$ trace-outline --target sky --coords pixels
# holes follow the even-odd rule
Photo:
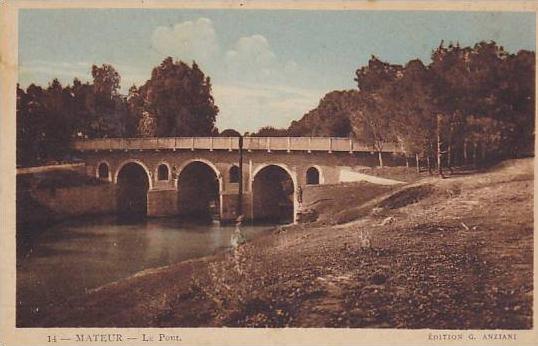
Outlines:
[[[220,110],[216,124],[220,131],[233,127],[241,132],[254,131],[262,126],[285,127],[318,105],[320,99],[329,91],[357,88],[354,79],[356,69],[367,64],[372,54],[389,63],[403,64],[416,57],[428,64],[432,50],[442,42],[459,42],[462,46],[473,45],[482,40],[493,40],[513,54],[521,49],[535,50],[535,13],[496,12],[338,11],[292,10],[249,10],[119,9],[22,9],[19,15],[19,82],[23,88],[32,83],[45,86],[56,77],[64,84],[71,84],[74,78],[91,81],[91,65],[112,64],[121,75],[121,92],[125,94],[132,84],[141,85],[150,77],[152,68],[159,65],[167,55],[190,64],[194,60],[211,79],[215,101]]]

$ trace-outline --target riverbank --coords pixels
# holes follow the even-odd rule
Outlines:
[[[70,219],[96,215],[115,214],[114,186],[108,182],[85,175],[85,166],[81,164],[75,165],[62,165],[22,168],[18,169],[16,187],[17,213],[17,229],[19,238],[23,240],[32,236],[55,223]]]
[[[92,291],[83,296],[41,311],[32,318],[18,319],[17,326],[156,327],[178,326],[317,327],[476,329],[516,329],[532,327],[533,257],[533,160],[525,159],[509,161],[483,173],[455,176],[448,179],[426,178],[390,190],[357,206],[349,201],[340,204],[341,212],[349,211],[344,219],[324,217],[325,222],[285,227],[242,246],[234,253],[225,253],[147,271]]]

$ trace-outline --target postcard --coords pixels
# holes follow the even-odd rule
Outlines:
[[[2,207],[0,253],[0,345],[362,345],[529,345],[537,343],[535,296],[534,174],[536,95],[536,2],[477,1],[473,2],[334,1],[327,2],[195,1],[35,1],[2,1],[1,98],[2,111],[0,143]]]

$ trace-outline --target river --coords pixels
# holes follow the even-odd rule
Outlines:
[[[202,257],[230,247],[230,239],[235,226],[222,226],[217,223],[207,224],[196,224],[168,218],[142,220],[135,223],[121,223],[114,217],[100,217],[91,219],[73,220],[57,224],[33,237],[31,243],[18,250],[17,267],[17,298],[19,309],[23,309],[25,313],[38,312],[41,305],[52,304],[83,293],[88,290],[122,279],[145,269],[158,267],[193,258]],[[275,225],[243,225],[241,229],[247,240],[270,231]]]

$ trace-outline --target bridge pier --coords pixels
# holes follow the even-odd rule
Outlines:
[[[173,216],[178,214],[177,195],[177,191],[174,189],[162,190],[164,189],[154,189],[148,191],[147,198],[147,216],[154,217],[160,217]]]
[[[222,203],[221,212],[221,221],[225,223],[229,223],[235,221],[239,215],[237,215],[237,207],[238,199],[237,194],[233,193],[223,193],[221,199]],[[251,206],[252,202],[252,194],[249,192],[244,192],[242,195],[242,205],[243,215],[246,220],[251,220],[252,218]]]
[[[178,204],[178,191],[174,189],[154,189],[147,192],[147,216],[152,217],[170,217],[180,214],[181,208]],[[236,193],[221,193],[220,198],[219,214],[221,222],[228,223],[235,222],[238,216],[237,214],[236,216],[238,199]],[[252,193],[248,192],[242,194],[243,214],[246,220],[252,219]]]

